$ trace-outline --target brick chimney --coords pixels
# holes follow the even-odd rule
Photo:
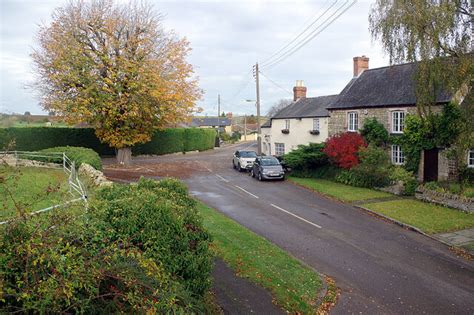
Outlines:
[[[369,58],[364,55],[361,55],[363,56],[353,58],[353,67],[354,77],[358,77],[364,71],[369,69]]]
[[[301,98],[306,98],[306,95],[307,89],[304,85],[304,83],[302,80],[298,80],[296,81],[296,85],[293,89],[294,95],[294,101],[296,101]]]

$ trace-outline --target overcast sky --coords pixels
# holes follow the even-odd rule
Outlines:
[[[178,1],[153,1],[156,10],[164,14],[164,27],[189,40],[193,49],[189,59],[200,79],[200,85],[205,94],[197,105],[203,107],[206,114],[215,115],[217,111],[217,94],[221,95],[222,102],[221,110],[226,112],[255,114],[255,106],[245,99],[255,100],[255,83],[250,72],[256,61],[262,63],[290,41],[333,4],[337,0],[305,1]],[[292,90],[296,80],[303,80],[308,89],[308,96],[319,96],[339,93],[352,76],[352,57],[363,55],[370,57],[370,68],[388,65],[388,59],[383,53],[378,43],[373,43],[368,28],[368,14],[373,1],[359,1],[332,24],[294,54],[273,67],[262,67],[261,72],[279,86],[261,76],[261,92],[262,114],[281,98],[292,98]],[[1,24],[1,65],[0,112],[10,112],[23,113],[27,111],[36,114],[42,113],[38,96],[27,86],[34,78],[29,55],[35,44],[34,38],[40,24],[48,24],[54,8],[62,6],[66,0],[0,0]],[[339,0],[313,27],[324,21],[334,9],[349,1]]]

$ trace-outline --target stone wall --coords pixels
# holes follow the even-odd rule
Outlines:
[[[340,133],[346,132],[348,128],[348,123],[347,118],[348,112],[358,112],[359,122],[359,130],[363,127],[365,119],[371,118],[375,118],[381,123],[382,123],[389,132],[391,131],[391,112],[396,111],[402,110],[410,114],[417,114],[417,110],[415,106],[406,106],[404,107],[384,107],[361,109],[330,110],[329,126],[328,127],[330,136]]]
[[[422,186],[417,189],[415,196],[417,199],[438,204],[448,207],[460,210],[467,212],[474,213],[474,198],[470,198],[452,194],[451,193],[441,192],[426,189]]]

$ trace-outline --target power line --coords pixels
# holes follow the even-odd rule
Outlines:
[[[289,46],[293,43],[299,38],[309,29],[325,15],[339,0],[336,0],[321,14],[310,24],[295,37],[289,42],[268,58],[262,62],[262,66],[263,66],[276,56],[281,52],[283,51]],[[323,7],[326,5],[327,1],[326,2],[323,6]]]
[[[263,76],[270,82],[274,85],[287,93],[290,93],[288,94],[292,95],[294,94],[290,91],[286,89],[277,83],[275,82],[266,75],[260,71],[260,75],[261,73],[262,75]]]
[[[251,82],[252,78],[250,75],[252,71],[253,70],[249,70],[243,77],[243,78],[241,81],[241,83],[234,94],[229,98],[224,99],[223,102],[229,105],[230,105],[229,102],[235,99],[242,91],[246,89],[250,82]],[[246,81],[243,80],[247,79],[246,80]]]
[[[269,68],[273,67],[292,55],[298,51],[333,23],[343,14],[355,4],[358,0],[354,0],[350,5],[343,9],[343,7],[347,4],[348,0],[334,12],[320,25],[309,34],[305,38],[292,48],[273,61],[265,65],[265,68],[269,69]],[[330,20],[335,14],[336,16],[331,20]],[[339,14],[336,13],[342,10]],[[317,30],[322,27],[323,29]],[[324,23],[329,22],[326,24]]]

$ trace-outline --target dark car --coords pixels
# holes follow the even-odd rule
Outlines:
[[[276,157],[268,156],[258,156],[255,160],[251,172],[252,177],[256,177],[259,181],[266,179],[278,179],[283,180],[285,177],[285,173],[282,166]]]

